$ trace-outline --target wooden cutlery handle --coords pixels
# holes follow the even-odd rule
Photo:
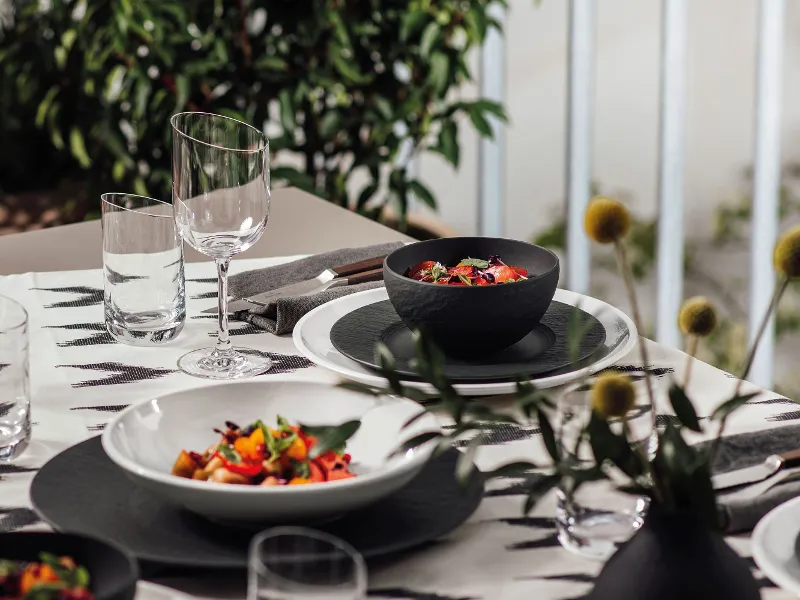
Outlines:
[[[787,468],[791,467],[800,466],[800,449],[780,454],[780,458],[783,459],[782,467]]]
[[[355,274],[382,268],[384,259],[386,258],[386,254],[378,257],[374,257],[350,264],[341,266],[333,267],[332,270],[340,277],[346,277]]]
[[[383,269],[382,268],[354,274],[347,277],[347,285],[351,285],[383,280]]]

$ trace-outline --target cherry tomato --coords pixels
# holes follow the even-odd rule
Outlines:
[[[517,273],[515,272],[513,268],[503,265],[504,266],[496,266],[488,268],[486,272],[493,275],[496,283],[505,283],[508,281],[515,281],[518,277]]]
[[[424,277],[422,273],[424,271],[430,270],[436,262],[434,261],[423,261],[410,269],[408,276],[413,279],[420,280]]]

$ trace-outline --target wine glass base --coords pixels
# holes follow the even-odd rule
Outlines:
[[[203,348],[183,355],[178,361],[178,367],[184,373],[196,377],[218,380],[228,380],[252,377],[267,372],[272,366],[271,359],[246,348],[232,348],[225,352],[220,352],[213,348]]]

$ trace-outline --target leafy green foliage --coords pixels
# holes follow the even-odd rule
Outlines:
[[[676,416],[682,425],[696,432],[702,432],[698,417],[693,405],[682,387],[674,383],[669,390],[669,396],[671,404]]]
[[[259,126],[266,124],[272,151],[288,151],[299,158],[300,167],[275,167],[272,178],[309,190],[373,217],[391,203],[403,216],[411,195],[433,208],[437,201],[422,181],[410,179],[406,165],[410,155],[425,151],[437,152],[455,168],[459,165],[458,129],[466,123],[484,136],[492,136],[491,119],[505,119],[504,109],[493,101],[458,99],[453,90],[474,78],[466,57],[498,23],[488,15],[491,8],[504,0],[363,0],[355,3],[342,0],[135,0],[62,0],[55,2],[18,2],[14,24],[0,36],[0,159],[3,169],[0,191],[13,192],[31,187],[54,187],[63,179],[78,179],[96,187],[121,189],[168,199],[171,184],[169,116],[185,110],[219,113]],[[354,179],[367,181],[354,195],[351,190]]]

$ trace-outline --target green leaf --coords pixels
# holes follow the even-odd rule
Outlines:
[[[411,35],[417,32],[421,28],[423,23],[430,17],[426,11],[420,10],[409,10],[404,13],[402,23],[400,29],[400,40],[405,43]]]
[[[561,477],[559,474],[552,474],[538,479],[531,484],[527,491],[527,495],[523,509],[523,514],[527,515],[542,498],[555,487],[559,484]]]
[[[435,20],[426,26],[422,34],[420,44],[420,54],[424,59],[429,57],[432,49],[439,39],[441,31],[440,25]]]
[[[296,461],[292,460],[291,463],[293,469],[295,473],[295,476],[307,479],[310,478],[310,467],[308,461]]]
[[[503,121],[507,121],[507,115],[503,106],[499,103],[491,100],[482,99],[473,103],[472,110],[492,114]]]
[[[442,52],[435,52],[431,59],[431,66],[429,79],[435,90],[439,95],[444,94],[449,84],[450,57]]]
[[[67,52],[71,49],[74,42],[77,36],[77,32],[73,29],[68,29],[62,34],[61,39],[61,44]]]
[[[684,389],[674,383],[669,390],[669,396],[672,407],[679,421],[686,427],[697,432],[703,432],[694,407],[690,400],[686,395]]]
[[[216,452],[220,454],[223,459],[229,462],[234,464],[238,464],[242,462],[241,456],[239,454],[233,447],[226,443],[222,443],[217,446]]]
[[[147,103],[152,88],[149,80],[144,78],[137,81],[135,93],[134,115],[138,118],[142,117],[147,109]]]
[[[123,160],[117,159],[114,164],[112,168],[112,177],[115,182],[120,182],[123,178],[126,172],[125,164]]]
[[[179,74],[175,76],[176,94],[176,110],[183,110],[183,109],[188,101],[190,93],[189,78],[184,74]]]
[[[279,71],[284,73],[288,68],[288,64],[286,60],[280,57],[272,55],[262,55],[255,63],[256,69],[261,70]]]
[[[83,168],[88,168],[91,166],[92,162],[87,152],[82,133],[75,126],[70,133],[70,150],[72,154],[78,161]]]
[[[133,180],[133,188],[135,193],[141,196],[148,196],[148,191],[145,183],[143,179],[138,177]]]
[[[282,126],[287,134],[293,135],[296,127],[296,113],[289,90],[284,89],[279,93],[278,97],[280,109],[280,121]]]
[[[469,258],[461,260],[458,264],[458,266],[473,266],[479,269],[486,269],[489,265],[488,261],[481,259]]]
[[[307,173],[299,171],[292,167],[276,167],[270,170],[270,176],[273,181],[283,181],[293,186],[306,191],[313,192],[316,190],[313,182]]]
[[[715,409],[710,417],[711,420],[720,420],[725,419],[732,413],[744,405],[751,399],[760,394],[761,392],[752,393],[736,396],[722,403]]]
[[[456,464],[455,472],[457,481],[462,485],[466,485],[469,481],[475,470],[474,459],[481,444],[479,436],[468,443],[466,450],[459,454]]]
[[[419,434],[406,441],[397,449],[392,454],[392,456],[403,454],[408,451],[418,447],[432,440],[443,437],[440,432],[424,432],[426,433]]]
[[[471,110],[469,113],[470,119],[476,129],[482,136],[490,139],[494,139],[494,133],[490,123],[479,110]]]
[[[384,119],[391,120],[394,114],[394,109],[392,105],[389,100],[382,96],[375,96],[374,101],[375,105],[378,111]]]
[[[330,110],[321,118],[319,129],[320,135],[325,138],[329,138],[342,129],[342,114],[336,110]]]
[[[558,444],[556,440],[554,431],[544,411],[540,409],[537,409],[537,421],[542,434],[544,443],[547,450],[553,461],[557,463],[559,461],[560,453]]]
[[[435,211],[436,208],[436,201],[430,189],[418,180],[414,180],[408,183],[409,190],[415,195],[415,197]]]
[[[37,127],[41,127],[44,125],[48,110],[59,91],[59,86],[52,86],[47,93],[38,106],[35,122]]]
[[[66,49],[60,46],[59,46],[54,49],[54,56],[56,64],[59,69],[63,69],[66,63],[67,58],[67,54],[68,54]]]
[[[347,82],[358,84],[362,84],[370,81],[371,77],[361,73],[358,68],[356,63],[344,57],[340,51],[333,53],[332,57],[334,66],[339,73]]]
[[[455,121],[449,120],[444,123],[439,133],[437,146],[430,148],[431,150],[439,153],[456,168],[458,168],[460,159],[460,151],[458,141],[458,129]]]
[[[598,465],[608,460],[629,477],[634,479],[644,473],[645,467],[635,454],[628,441],[624,436],[618,436],[612,432],[608,423],[603,419],[599,417],[592,411],[587,431],[589,435],[589,442]]]
[[[357,209],[362,209],[373,197],[378,190],[378,183],[373,183],[366,186],[360,193],[358,197],[356,205]]]
[[[330,450],[345,446],[346,442],[357,432],[361,425],[361,422],[357,420],[351,420],[336,426],[311,426],[301,425],[302,430],[317,439],[317,443],[311,449],[310,456],[312,459],[324,454]]]

